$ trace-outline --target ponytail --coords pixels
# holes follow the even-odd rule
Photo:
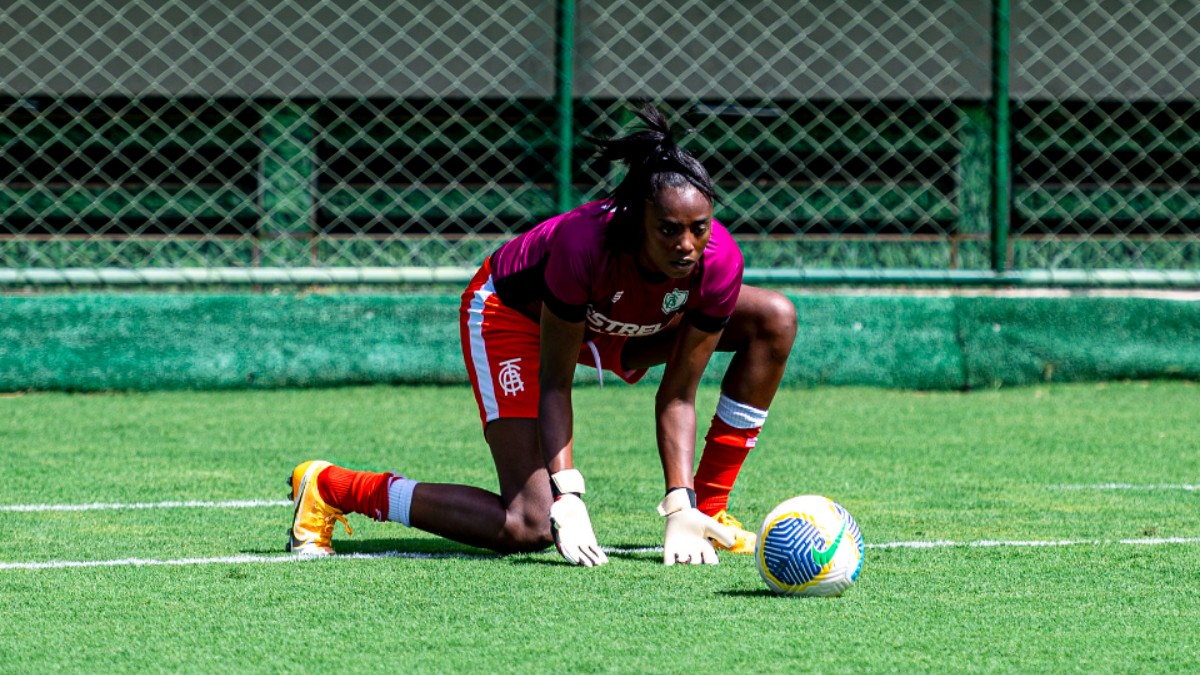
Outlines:
[[[607,241],[611,249],[633,252],[640,246],[642,235],[642,219],[646,200],[655,198],[662,189],[692,186],[703,194],[711,204],[716,199],[710,176],[701,163],[677,145],[665,116],[659,109],[647,103],[635,112],[645,125],[625,136],[605,139],[588,138],[596,147],[596,160],[624,163],[628,170],[624,178],[606,197],[606,205],[613,213],[608,229]]]

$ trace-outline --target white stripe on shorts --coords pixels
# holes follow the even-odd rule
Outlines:
[[[489,422],[499,417],[499,407],[495,395],[493,383],[482,331],[484,316],[485,301],[495,292],[492,278],[490,274],[485,284],[474,293],[469,310],[468,327],[470,338],[470,352],[482,401],[484,406],[486,419]]]

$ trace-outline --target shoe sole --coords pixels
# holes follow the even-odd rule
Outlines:
[[[288,533],[288,541],[285,547],[286,552],[304,556],[321,556],[332,555],[332,553],[319,547],[315,547],[305,550],[311,544],[302,542],[296,538],[294,532],[299,513],[302,497],[315,467],[311,466],[305,471],[298,489],[294,483],[294,472],[290,474],[286,480],[286,484],[291,488],[290,492],[293,503],[293,521]]]

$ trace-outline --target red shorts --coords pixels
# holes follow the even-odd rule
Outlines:
[[[501,418],[538,418],[539,390],[540,328],[538,323],[503,304],[495,293],[491,276],[490,261],[485,261],[463,293],[460,308],[460,330],[463,355],[484,426],[490,421]],[[578,363],[610,371],[630,385],[645,376],[646,369],[627,371],[621,367],[621,351],[627,338],[623,336],[589,334],[579,353]]]

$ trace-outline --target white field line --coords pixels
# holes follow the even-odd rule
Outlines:
[[[276,555],[240,555],[208,558],[157,559],[128,558],[124,559],[80,561],[0,562],[0,570],[146,566],[182,566],[216,564],[262,563],[285,563],[327,559],[308,556]],[[1175,537],[1108,540],[1042,540],[1012,541],[986,540],[963,542],[945,540],[868,543],[866,549],[989,548],[994,547],[1054,547],[1088,545],[1200,545],[1200,538]],[[237,500],[233,501],[168,501],[148,503],[35,504],[21,505],[0,505],[0,511],[21,512],[166,509],[171,508],[250,508],[291,506],[290,500]],[[425,552],[386,551],[374,553],[339,554],[331,560],[353,560],[394,558],[417,559],[441,559],[445,558],[486,559],[498,557],[492,554],[473,554],[461,552]],[[1063,489],[1200,489],[1198,485],[1134,485],[1114,483],[1097,485],[1057,486]],[[661,553],[663,547],[605,548],[609,553]]]
[[[497,557],[496,555],[463,553],[459,552],[418,552],[387,551],[374,553],[341,554],[327,558],[316,556],[272,555],[245,555],[205,558],[161,559],[132,558],[92,561],[61,561],[0,563],[0,570],[23,569],[45,569],[111,567],[188,566],[216,564],[265,563],[286,563],[322,560],[351,560],[393,558],[428,559],[456,558],[471,559],[484,559]]]
[[[279,555],[244,555],[206,558],[162,559],[133,558],[93,561],[0,562],[0,571],[21,569],[26,570],[107,567],[187,566],[215,564],[276,563],[381,559],[393,558],[414,559],[492,559],[500,557],[494,554],[474,554],[462,552],[423,552],[386,551],[374,553],[341,554],[330,557]],[[1064,540],[998,541],[986,540],[970,542],[959,542],[943,540],[875,543],[865,545],[869,549],[900,549],[1027,547],[1054,547],[1098,545],[1131,545],[1140,546],[1200,544],[1200,537],[1176,537],[1114,540]],[[604,548],[607,553],[661,553],[662,547],[627,547],[623,548]]]
[[[1200,544],[1200,537],[1170,537],[1168,538],[1149,538],[1106,540],[1030,540],[1026,541],[1000,540],[983,540],[971,542],[958,542],[942,540],[930,541],[890,542],[871,544],[866,544],[866,548],[886,549],[909,548],[915,549],[938,548],[981,548],[1004,547],[1047,547],[1121,545],[1149,545],[1147,546],[1174,544],[1191,545]]]
[[[1119,490],[1142,491],[1193,491],[1200,490],[1200,484],[1141,484],[1119,483],[1108,483],[1085,485],[1065,485],[1053,486],[1057,489],[1079,491],[1094,490]]]
[[[61,512],[103,510],[128,510],[182,508],[250,508],[288,506],[294,502],[287,500],[236,500],[219,502],[209,501],[168,501],[149,503],[97,503],[75,504],[34,504],[0,505],[0,512],[36,512],[57,511]]]

